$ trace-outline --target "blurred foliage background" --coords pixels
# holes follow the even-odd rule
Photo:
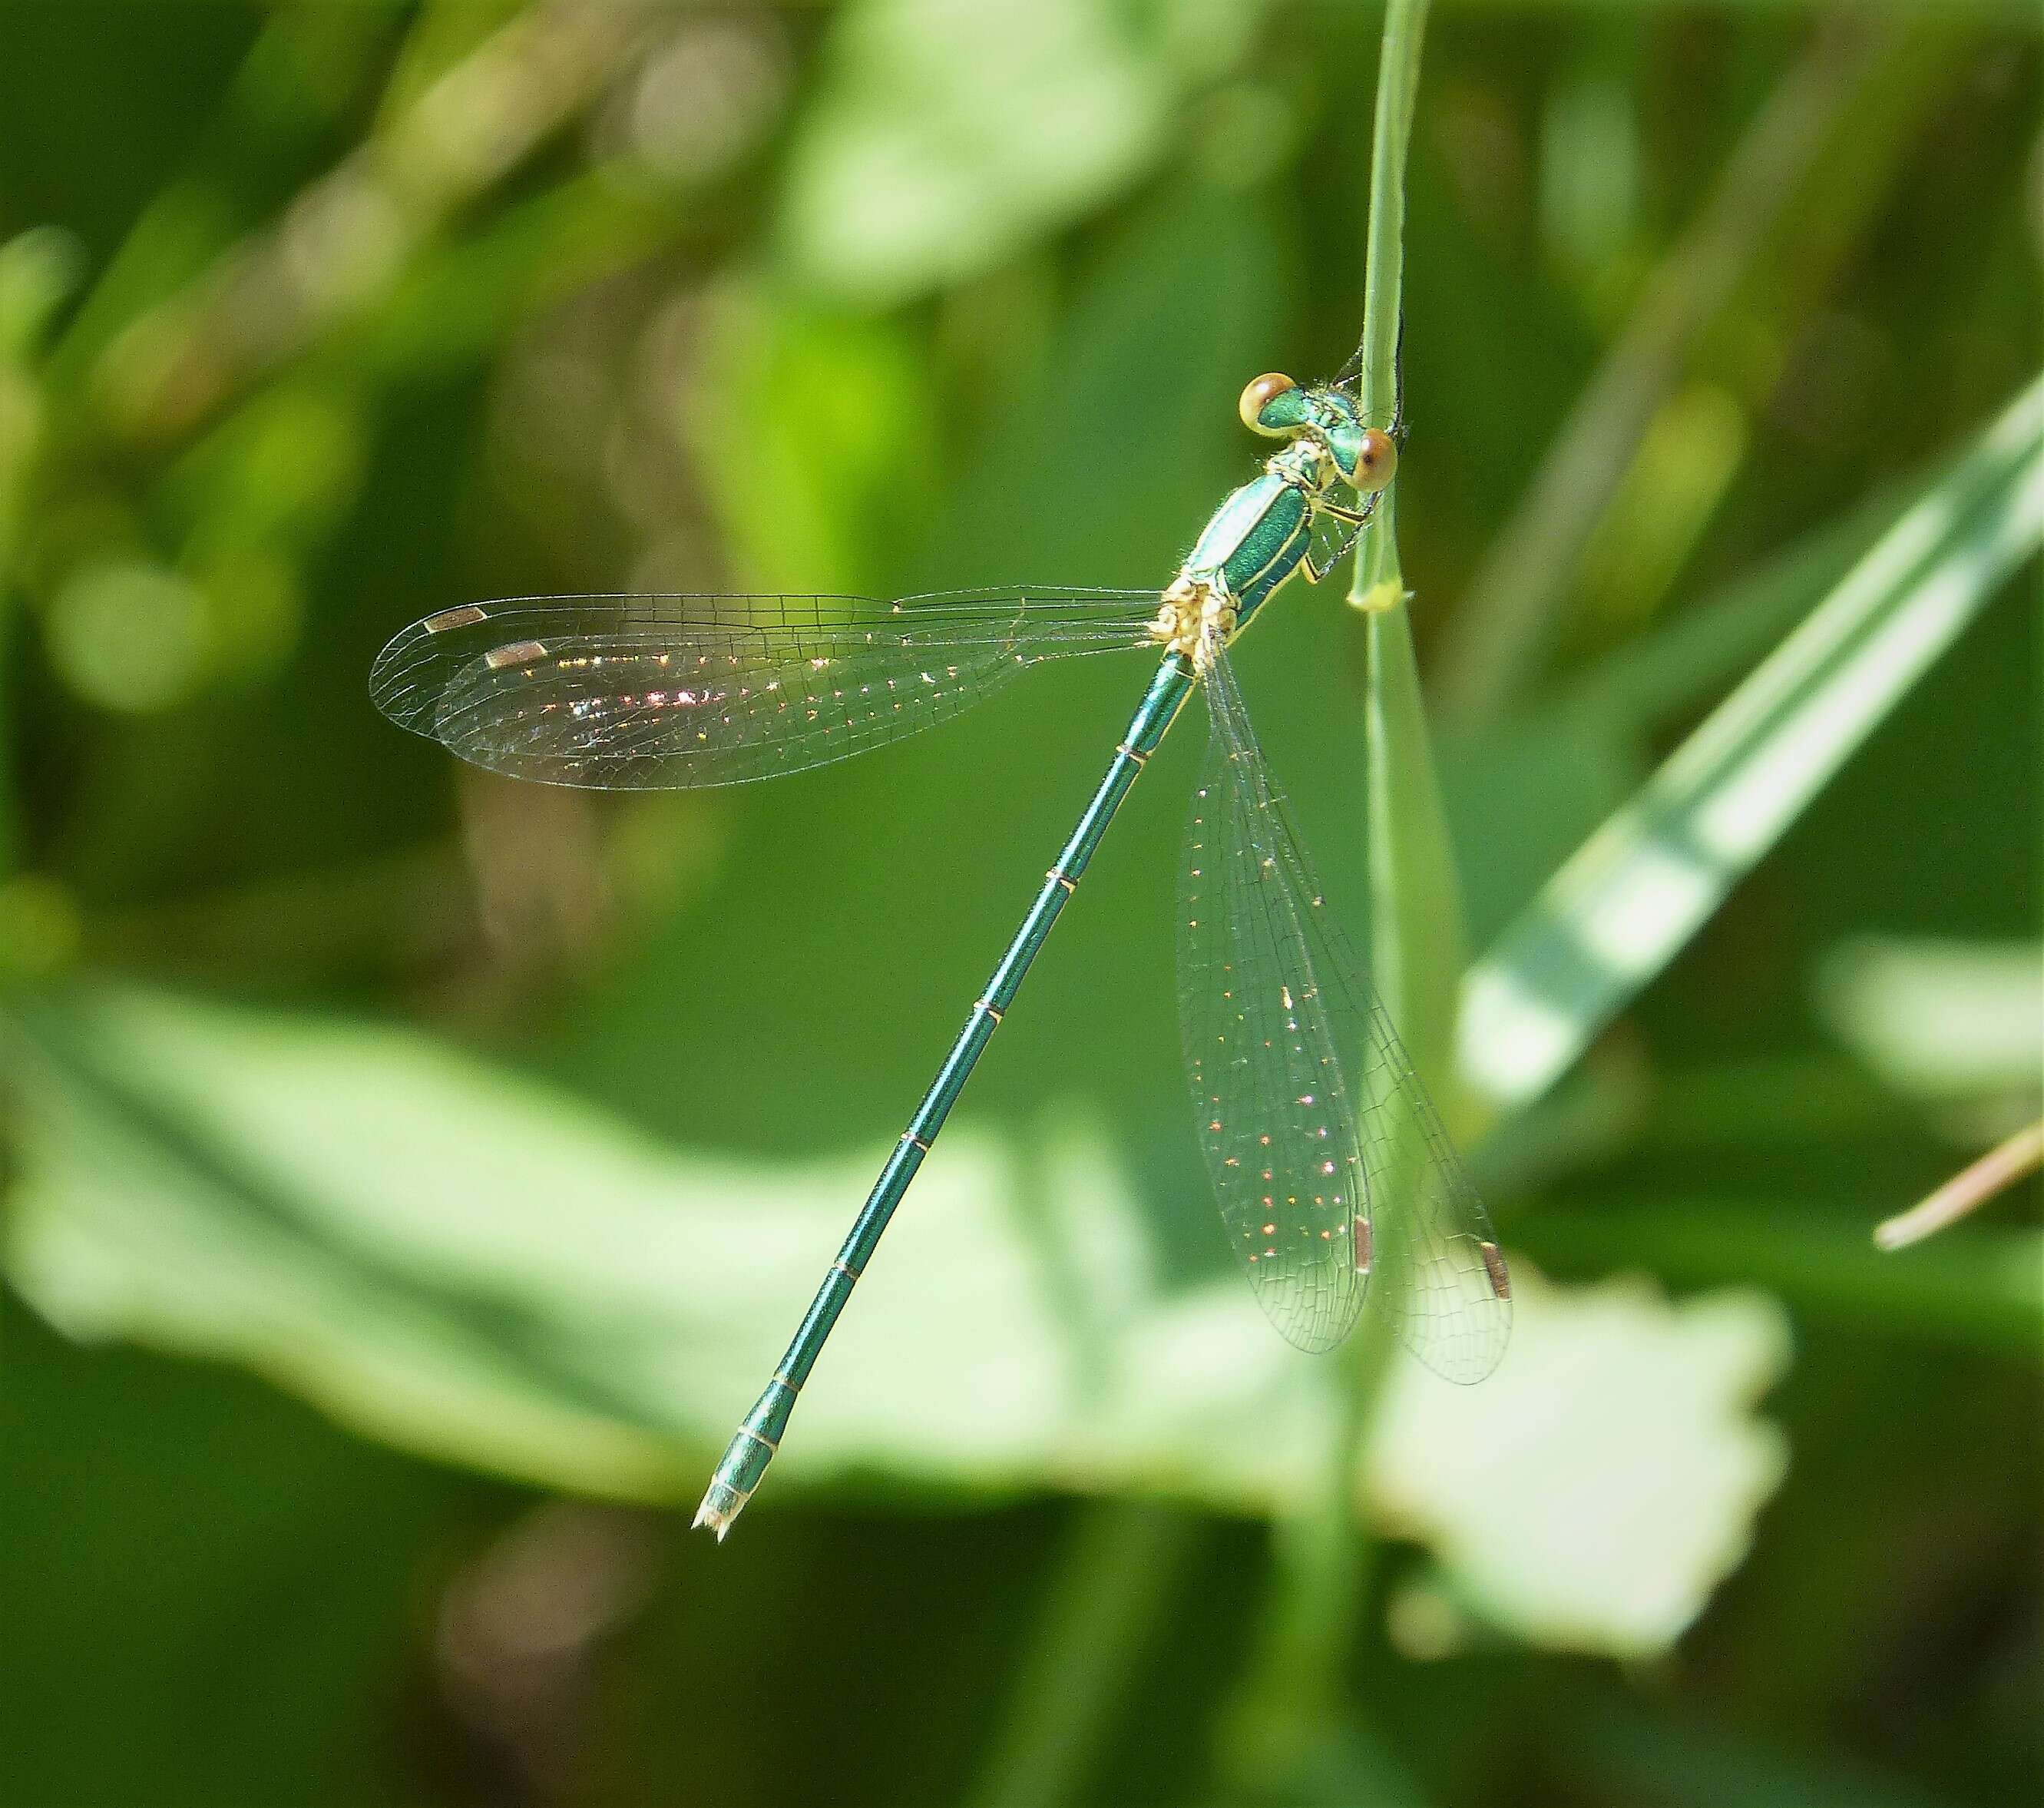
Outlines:
[[[1270,1334],[1226,1269],[1185,1121],[1166,925],[1195,730],[1139,790],[806,1394],[773,1483],[722,1548],[680,1529],[1142,681],[1141,662],[1051,670],[970,721],[848,766],[731,794],[613,801],[467,772],[377,719],[363,677],[406,621],[471,597],[554,589],[1162,583],[1216,497],[1253,465],[1233,398],[1267,368],[1324,372],[1359,329],[1376,6],[1300,0],[852,0],[841,6],[6,2],[0,8],[0,1061],[5,1062],[6,1799],[57,1803],[2011,1804],[2042,1788],[2039,1235],[2034,1182],[1938,1238],[1877,1254],[1869,1231],[2038,1114],[2041,48],[2034,7],[1922,0],[1822,13],[1791,4],[1454,5],[1431,23],[1408,190],[1406,398],[1398,525],[1473,965],[1463,987],[1458,1113],[1521,1283],[1518,1337],[1504,1369],[1466,1394],[1396,1366],[1353,1464],[1332,1429],[1343,1359],[1315,1363]],[[1332,589],[1295,594],[1245,642],[1241,664],[1274,763],[1339,894],[1367,898],[1364,625]]]

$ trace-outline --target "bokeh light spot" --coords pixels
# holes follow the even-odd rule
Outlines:
[[[71,576],[60,592],[47,624],[48,649],[54,668],[77,696],[106,709],[140,714],[167,708],[190,694],[203,670],[209,625],[206,601],[188,581],[166,568],[136,560],[93,565]]]

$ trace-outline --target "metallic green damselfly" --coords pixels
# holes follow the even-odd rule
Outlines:
[[[1269,775],[1228,657],[1228,645],[1294,573],[1316,584],[1362,531],[1396,465],[1396,439],[1367,425],[1348,375],[1313,387],[1260,376],[1242,394],[1245,425],[1284,443],[1215,513],[1164,592],[1032,587],[954,592],[886,601],[840,596],[704,594],[524,598],[458,607],[398,633],[375,664],[371,694],[390,718],[491,771],[557,784],[610,790],[726,785],[816,767],[944,721],[1034,664],[1147,646],[1162,657],[1095,792],[884,1168],[780,1364],[719,1463],[696,1518],[723,1537],[759,1485],[815,1361],[887,1225],[1128,791],[1193,690],[1205,692],[1211,737],[1186,834],[1178,929],[1181,1028],[1197,1132],[1229,1241],[1277,1329],[1304,1350],[1329,1349],[1354,1325],[1374,1275],[1386,1275],[1400,1336],[1417,1356],[1448,1379],[1473,1383],[1496,1367],[1510,1331],[1510,1279],[1487,1218],[1373,987],[1329,911],[1281,794]]]

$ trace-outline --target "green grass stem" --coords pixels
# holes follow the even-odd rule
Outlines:
[[[1327,1456],[1318,1489],[1276,1522],[1271,1591],[1257,1648],[1226,1730],[1223,1772],[1239,1789],[1279,1786],[1309,1796],[1353,1771],[1358,1755],[1374,1747],[1343,1680],[1344,1664],[1374,1564],[1375,1544],[1358,1513],[1358,1471],[1392,1348],[1385,1313],[1369,1314],[1339,1368]],[[1454,867],[1426,729],[1397,541],[1394,483],[1359,548],[1349,600],[1367,614],[1366,835],[1370,847],[1373,906],[1370,948],[1375,975],[1424,1073],[1443,1078],[1463,957]],[[1425,0],[1392,0],[1386,10],[1373,134],[1362,383],[1366,417],[1387,424],[1397,414],[1406,163],[1428,7]]]

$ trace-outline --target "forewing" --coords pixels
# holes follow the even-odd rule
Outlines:
[[[371,698],[387,716],[478,765],[520,778],[601,790],[687,787],[741,783],[818,765],[894,741],[955,714],[1025,666],[1050,658],[1136,646],[1157,602],[1153,592],[1043,589],[947,593],[894,602],[824,595],[655,594],[514,598],[453,608],[406,628],[382,651],[371,674]]]
[[[1331,913],[1281,793],[1271,781],[1224,656],[1207,680],[1213,736],[1193,818],[1181,928],[1181,1014],[1202,1140],[1226,1226],[1268,1315],[1289,1340],[1310,1350],[1330,1347],[1352,1326],[1373,1275],[1389,1275],[1385,1304],[1407,1348],[1439,1375],[1462,1383],[1481,1379],[1501,1357],[1511,1324],[1510,1278],[1487,1217],[1364,968]]]

